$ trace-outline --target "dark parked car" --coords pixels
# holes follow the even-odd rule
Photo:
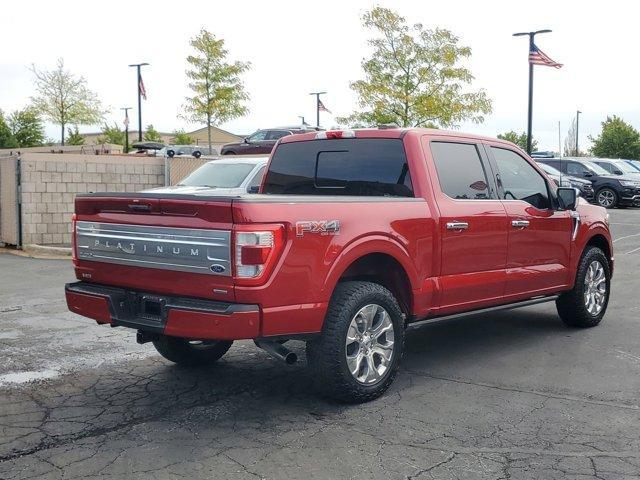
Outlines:
[[[592,161],[586,159],[572,158],[567,158],[563,159],[540,159],[537,161],[550,165],[565,174],[578,177],[586,178],[592,182],[595,193],[595,198],[597,204],[606,208],[613,208],[617,206],[640,206],[640,181],[631,176],[623,175],[613,175]]]
[[[555,168],[539,161],[538,164],[556,184],[557,186],[566,187],[572,187],[579,190],[581,196],[591,203],[595,203],[595,197],[592,182],[583,178],[580,178],[564,174]]]
[[[621,175],[630,176],[636,179],[636,180],[640,180],[640,172],[633,166],[629,164],[623,160],[618,159],[614,159],[592,158],[591,161],[592,161],[606,170],[611,174],[620,176]]]
[[[244,138],[243,142],[235,143],[230,143],[223,146],[221,150],[221,155],[231,155],[270,154],[277,141],[282,137],[294,134],[305,133],[318,130],[312,127],[283,127],[281,128],[265,129],[257,131],[248,137]]]

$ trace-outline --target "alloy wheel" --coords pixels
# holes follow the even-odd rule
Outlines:
[[[370,304],[361,308],[353,317],[348,328],[346,340],[346,359],[348,368],[354,379],[360,383],[369,385],[377,383],[384,377],[386,372],[390,368],[394,353],[394,330],[393,323],[389,314],[382,306],[375,304]]]
[[[602,310],[606,301],[607,295],[607,285],[605,271],[603,266],[597,259],[590,263],[585,276],[584,285],[584,305],[589,314],[596,317]]]
[[[598,193],[598,203],[599,205],[607,208],[612,206],[614,204],[615,200],[615,193],[609,190],[604,190]]]

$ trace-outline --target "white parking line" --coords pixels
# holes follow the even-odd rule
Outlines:
[[[639,247],[637,248],[636,248],[628,252],[625,253],[627,254],[631,254],[635,252],[640,250],[640,247]]]
[[[613,243],[615,243],[618,241],[629,238],[634,237],[640,236],[640,233],[635,233],[637,234],[633,234],[620,237],[613,240]]]

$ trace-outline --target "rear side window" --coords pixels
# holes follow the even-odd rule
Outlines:
[[[487,178],[476,145],[446,142],[431,142],[431,150],[438,175],[439,182],[442,190],[446,195],[454,199],[491,199]]]
[[[398,139],[332,139],[286,143],[279,146],[274,153],[266,177],[263,193],[271,194],[325,195],[413,197],[412,183],[402,140]]]
[[[281,138],[290,134],[290,132],[289,131],[277,130],[271,130],[267,135],[266,140],[277,140]]]

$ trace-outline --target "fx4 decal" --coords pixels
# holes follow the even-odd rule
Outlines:
[[[340,231],[340,224],[339,220],[310,220],[306,221],[300,221],[296,222],[296,235],[301,238],[306,233],[310,233],[324,235],[337,235]]]

